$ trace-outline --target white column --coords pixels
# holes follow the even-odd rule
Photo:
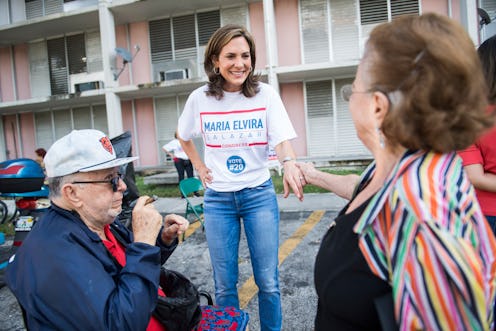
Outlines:
[[[474,45],[479,45],[479,19],[477,11],[477,0],[461,0],[460,5],[461,22],[464,27],[473,41]]]
[[[118,86],[118,81],[114,80],[114,71],[116,64],[116,56],[115,51],[116,43],[114,18],[109,6],[112,0],[99,0],[99,18],[103,67],[104,75],[105,98],[108,127],[108,134],[111,138],[123,133],[123,125],[120,99],[118,95],[114,92],[114,88]]]
[[[273,0],[263,0],[264,20],[265,36],[267,56],[268,79],[269,84],[279,92],[279,86],[277,74],[275,73],[274,68],[277,67],[278,63],[277,57],[278,53],[277,48],[277,37],[275,23],[275,16],[274,11]]]
[[[112,92],[106,92],[105,95],[106,106],[108,126],[108,131],[109,129],[108,135],[112,138],[121,134],[124,132],[123,127],[121,105],[119,96]]]
[[[0,162],[7,160],[7,149],[5,139],[4,121],[0,121],[0,132],[3,134],[0,134]]]

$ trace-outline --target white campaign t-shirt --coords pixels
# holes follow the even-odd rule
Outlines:
[[[180,137],[185,140],[189,140],[197,136],[202,135],[205,146],[205,164],[212,172],[213,180],[209,187],[217,191],[223,192],[236,191],[249,187],[256,187],[270,178],[270,174],[267,166],[269,147],[273,147],[286,140],[292,139],[297,136],[280,97],[272,87],[264,83],[259,83],[260,91],[253,97],[247,98],[240,92],[224,92],[224,97],[220,100],[205,94],[208,88],[206,85],[194,90],[187,99],[183,112],[179,119],[178,126],[178,132]]]

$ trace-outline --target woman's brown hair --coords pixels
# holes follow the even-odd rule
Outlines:
[[[225,80],[222,76],[214,71],[214,59],[218,59],[222,48],[234,38],[241,37],[245,38],[250,48],[251,66],[252,68],[242,87],[242,93],[247,97],[252,97],[259,91],[258,84],[260,77],[259,75],[254,75],[253,72],[256,62],[256,53],[255,44],[252,36],[243,26],[231,24],[228,24],[218,29],[211,37],[206,47],[204,58],[204,69],[209,79],[207,95],[214,96],[218,99],[220,99],[224,96],[223,87]]]
[[[376,27],[370,34],[364,58],[368,58],[367,74],[367,83],[371,90],[380,91],[387,95],[390,101],[390,108],[383,122],[381,129],[390,142],[399,144],[409,149],[433,150],[437,152],[447,152],[462,149],[472,144],[482,132],[492,124],[485,110],[487,103],[487,91],[478,56],[472,41],[462,26],[446,16],[431,13],[418,16],[404,16]]]

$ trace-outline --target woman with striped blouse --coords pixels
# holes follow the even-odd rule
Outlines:
[[[342,87],[342,96],[347,101],[359,137],[375,158],[360,177],[355,175],[340,176],[320,172],[308,163],[298,163],[307,183],[321,186],[349,200],[332,224],[322,241],[316,260],[314,273],[318,302],[315,330],[379,330],[391,325],[402,330],[489,330],[492,326],[492,309],[495,297],[496,243],[478,204],[474,189],[463,170],[462,163],[455,151],[470,145],[492,122],[485,116],[486,88],[475,48],[469,36],[459,24],[447,17],[431,14],[403,17],[378,26],[371,32],[353,84]]]

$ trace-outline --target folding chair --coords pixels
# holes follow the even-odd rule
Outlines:
[[[203,200],[201,203],[195,204],[189,199],[193,199],[191,195],[195,192],[203,191],[204,189],[202,183],[198,178],[194,177],[190,177],[182,180],[179,184],[180,191],[186,201],[186,205],[185,218],[188,219],[188,215],[193,214],[196,220],[200,221],[202,225],[202,229],[204,226],[202,217],[203,211]]]

